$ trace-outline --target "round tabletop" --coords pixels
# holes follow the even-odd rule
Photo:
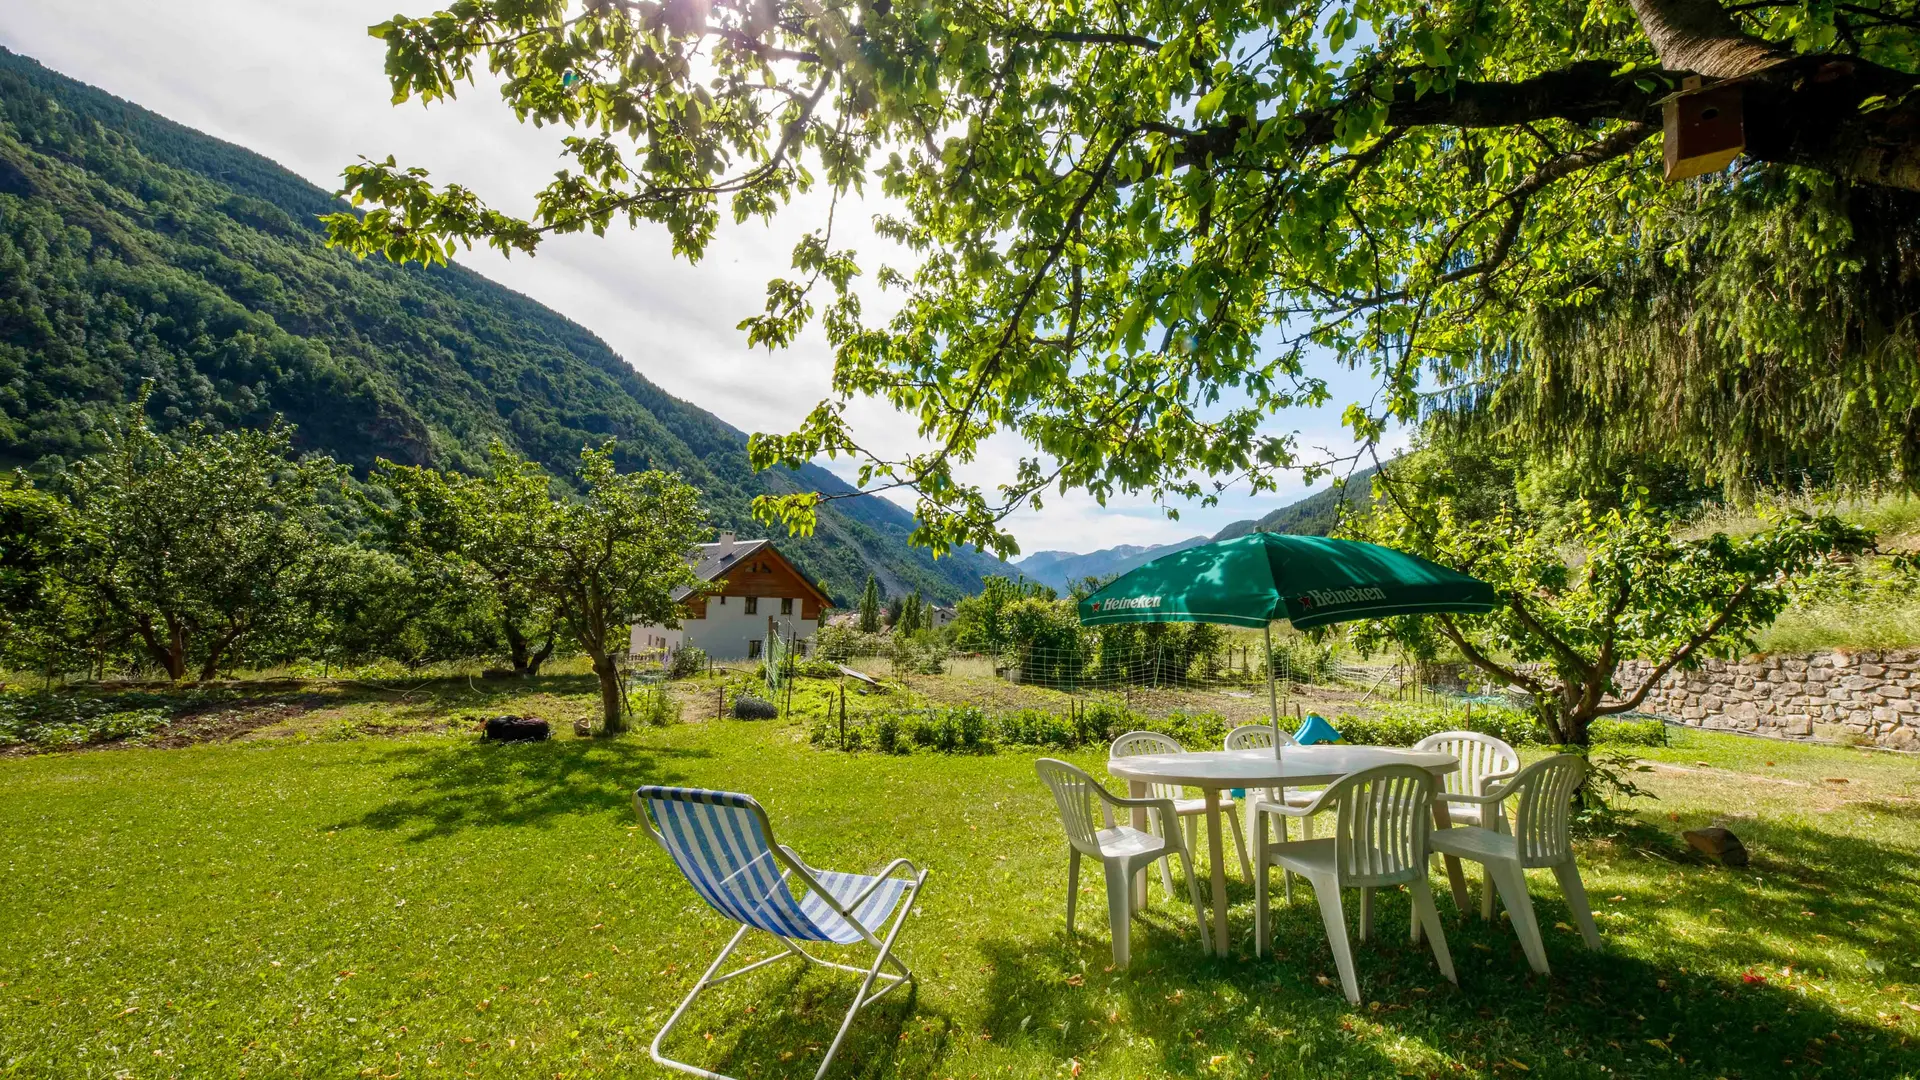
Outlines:
[[[1437,776],[1459,770],[1458,758],[1444,753],[1395,748],[1333,745],[1285,746],[1277,759],[1271,748],[1245,750],[1143,755],[1110,759],[1107,768],[1112,775],[1125,780],[1209,788],[1313,786],[1332,783],[1350,773],[1387,764],[1408,764],[1426,768]]]

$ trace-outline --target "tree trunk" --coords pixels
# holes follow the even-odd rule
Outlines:
[[[524,675],[529,678],[537,676],[542,665],[551,655],[556,643],[556,630],[549,625],[543,645],[528,657],[526,669]]]
[[[221,636],[215,641],[202,665],[199,677],[200,682],[210,681],[217,676],[219,665],[241,631],[235,630]]]
[[[1736,78],[1792,58],[1794,53],[1744,33],[1716,0],[1631,0],[1636,17],[1662,63],[1668,69],[1693,72],[1717,79]]]
[[[603,712],[603,731],[610,734],[626,731],[625,716],[617,669],[611,654],[597,653],[592,654],[592,668],[598,678]]]
[[[510,663],[515,674],[524,677],[530,675],[528,642],[512,619],[507,619],[503,621],[504,636],[508,647]]]
[[[525,678],[537,677],[540,668],[553,652],[556,642],[556,628],[550,624],[546,628],[544,643],[538,648],[533,648],[531,639],[524,635],[515,620],[507,619],[503,621],[504,635],[508,646],[510,661],[515,675]]]
[[[1584,751],[1590,744],[1590,724],[1594,715],[1584,707],[1585,688],[1563,684],[1535,697],[1535,713],[1556,745],[1574,747]]]
[[[136,620],[136,628],[146,650],[168,675],[170,682],[178,682],[186,674],[185,642],[183,628],[176,622],[170,621],[167,640],[163,642],[155,632],[151,619],[143,614]]]

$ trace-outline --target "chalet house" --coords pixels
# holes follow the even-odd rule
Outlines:
[[[673,598],[684,607],[679,627],[634,624],[630,631],[630,655],[636,658],[661,656],[688,644],[699,648],[718,660],[759,659],[775,632],[784,640],[796,641],[803,656],[831,599],[781,554],[769,539],[738,540],[733,533],[723,533],[717,542],[698,546],[690,555],[698,578],[720,585],[719,591],[700,595],[684,587]]]

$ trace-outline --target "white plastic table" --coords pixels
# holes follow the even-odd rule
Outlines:
[[[1225,869],[1219,813],[1220,791],[1231,788],[1308,787],[1330,784],[1352,772],[1389,764],[1410,764],[1426,768],[1438,777],[1459,770],[1459,762],[1453,755],[1383,747],[1336,745],[1286,746],[1277,760],[1272,748],[1133,756],[1109,760],[1107,768],[1111,775],[1128,781],[1132,797],[1145,797],[1151,784],[1169,784],[1201,788],[1206,802],[1215,951],[1224,957],[1229,951]],[[1445,862],[1454,899],[1460,910],[1467,910],[1467,890],[1459,860],[1447,856]],[[1445,801],[1436,799],[1432,811],[1437,828],[1452,827]],[[1133,827],[1146,828],[1146,811],[1135,809]],[[1136,877],[1136,889],[1144,894],[1145,873]],[[1145,896],[1139,894],[1137,907],[1145,905]]]

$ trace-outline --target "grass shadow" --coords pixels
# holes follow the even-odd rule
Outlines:
[[[662,1049],[666,1055],[735,1077],[813,1077],[828,1046],[832,1044],[861,980],[861,975],[807,966],[793,960],[706,992]],[[926,1010],[916,983],[893,991],[855,1016],[831,1068],[832,1076],[930,1076],[944,1057],[954,1024],[946,1015]],[[850,964],[869,963],[871,952],[822,957]],[[772,945],[768,938],[756,935],[762,945]]]
[[[408,841],[426,840],[470,828],[540,826],[562,816],[599,813],[630,815],[630,792],[644,784],[674,784],[685,778],[669,766],[675,760],[711,757],[711,752],[614,739],[610,740],[564,740],[503,744],[474,740],[396,746],[380,754],[379,762],[395,769],[392,782],[406,793],[335,827],[407,832]]]
[[[1291,908],[1275,900],[1272,954],[1254,959],[1244,909],[1236,912],[1236,957],[1221,959],[1200,956],[1192,924],[1171,904],[1135,925],[1134,965],[1125,972],[1110,968],[1109,943],[1098,915],[1071,941],[1061,933],[1042,943],[992,939],[979,946],[989,973],[990,1029],[996,1042],[1027,1043],[1059,1060],[1086,1058],[1119,1038],[1156,1047],[1163,1071],[1174,1076],[1232,1072],[1242,1076],[1396,1075],[1769,1077],[1780,1076],[1920,1076],[1920,1048],[1898,1028],[1878,1025],[1810,987],[1808,973],[1785,979],[1776,973],[1791,960],[1751,941],[1680,942],[1653,957],[1618,947],[1592,952],[1582,947],[1551,879],[1533,882],[1534,902],[1548,939],[1552,975],[1532,974],[1507,923],[1460,916],[1442,899],[1443,919],[1460,986],[1445,983],[1428,948],[1408,942],[1409,901],[1401,889],[1376,894],[1374,940],[1354,945],[1364,1004],[1353,1008],[1341,997],[1313,893],[1300,888]],[[1766,978],[1702,971],[1729,944],[1752,956]],[[1907,873],[1911,852],[1848,850],[1843,859],[1876,858]],[[1725,886],[1726,871],[1684,865],[1679,872]],[[1348,893],[1349,928],[1354,930],[1357,895]],[[1860,914],[1851,901],[1829,923]],[[1771,891],[1751,903],[1778,904]],[[1914,912],[1901,911],[1897,921],[1910,926]],[[1639,904],[1659,899],[1650,888]]]

